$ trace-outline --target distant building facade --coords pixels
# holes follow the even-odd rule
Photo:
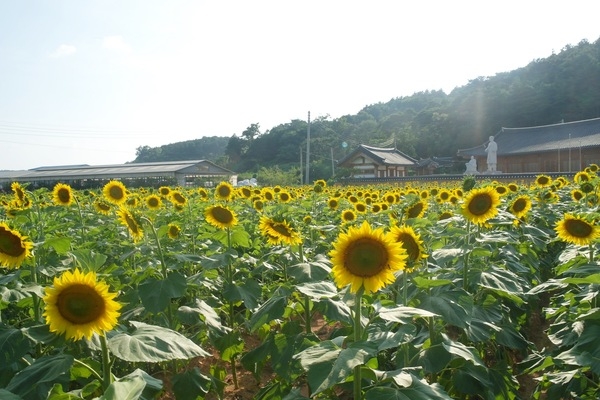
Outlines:
[[[352,178],[389,178],[406,176],[414,172],[418,161],[394,148],[381,148],[364,145],[361,144],[352,152],[338,162],[338,167],[353,169]]]
[[[506,173],[576,172],[593,163],[600,165],[600,118],[533,127],[511,128],[502,128],[494,137],[497,144],[497,170]],[[477,165],[484,167],[486,162],[485,144],[471,148],[458,150],[458,156],[468,160],[473,155],[477,161]]]

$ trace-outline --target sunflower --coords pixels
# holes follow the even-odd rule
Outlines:
[[[407,219],[414,218],[422,218],[427,208],[427,202],[422,200],[420,200],[415,202],[406,208],[404,212],[405,215]]]
[[[278,242],[282,242],[291,246],[303,243],[299,234],[286,220],[278,221],[268,217],[262,216],[259,223],[259,228],[263,234],[268,238],[274,238]]]
[[[590,164],[588,167],[590,171],[594,173],[598,172],[599,168],[600,167],[596,164]]]
[[[348,232],[342,232],[333,244],[333,250],[329,253],[333,265],[332,272],[336,285],[340,288],[350,285],[350,291],[355,294],[364,287],[365,293],[372,293],[376,292],[385,286],[395,281],[394,272],[405,269],[407,254],[401,243],[395,241],[393,236],[386,234],[382,228],[373,229],[366,220],[360,227],[350,227]]]
[[[319,184],[315,183],[313,186],[313,189],[314,193],[319,193],[317,194],[323,193],[325,187]]]
[[[257,199],[253,201],[253,208],[257,211],[262,211],[264,208],[264,204],[263,200],[259,199]]]
[[[203,199],[207,199],[208,198],[208,194],[207,190],[203,188],[199,188],[197,191],[198,195]]]
[[[339,201],[337,198],[333,197],[332,197],[328,199],[327,203],[328,207],[332,210],[336,210],[337,209],[339,205]]]
[[[160,186],[158,190],[161,196],[166,197],[168,197],[171,191],[170,187],[166,186]]]
[[[90,339],[94,333],[101,335],[111,330],[117,325],[121,304],[115,301],[116,293],[111,293],[107,284],[96,280],[95,272],[82,273],[77,269],[73,272],[67,271],[58,278],[54,278],[53,287],[46,288],[44,297],[45,307],[44,316],[51,332],[59,334],[65,334],[66,339],[78,340],[84,338]]]
[[[222,182],[217,185],[217,186],[214,193],[215,197],[220,200],[228,201],[232,199],[234,193],[234,189],[232,185],[230,183],[226,182]]]
[[[580,188],[581,192],[588,194],[593,192],[594,190],[595,192],[595,187],[591,182],[587,181],[580,183]]]
[[[519,196],[512,201],[508,209],[510,213],[512,213],[515,217],[520,219],[526,215],[532,207],[532,203],[530,198],[526,195],[521,195],[523,196]]]
[[[549,176],[545,175],[541,174],[543,175],[538,175],[535,180],[535,184],[540,187],[546,187],[551,185],[552,184],[552,180]]]
[[[112,180],[106,184],[103,188],[103,194],[106,200],[111,203],[118,205],[121,205],[125,203],[127,199],[127,193],[125,185],[121,181]]]
[[[516,183],[509,183],[507,186],[510,191],[513,192],[513,193],[518,191],[519,187]]]
[[[578,202],[584,198],[585,196],[585,195],[581,190],[577,189],[573,189],[570,193],[571,197],[574,201]]]
[[[187,203],[187,199],[181,192],[177,190],[172,190],[174,191],[171,191],[168,197],[171,202],[176,206],[184,207]]]
[[[383,195],[383,200],[390,204],[390,205],[395,203],[396,202],[396,198],[395,194],[391,192],[388,192]]]
[[[226,207],[219,205],[214,206],[210,206],[205,209],[204,214],[207,222],[211,225],[218,228],[223,229],[230,228],[237,225],[238,221],[235,212]]]
[[[442,211],[438,216],[438,220],[440,221],[452,218],[454,216],[452,212],[450,211]]]
[[[248,199],[248,198],[252,197],[252,190],[248,187],[242,187],[238,189],[238,193],[239,193],[241,197]]]
[[[292,200],[292,196],[291,195],[288,191],[283,190],[278,193],[279,201],[283,203],[288,203]]]
[[[269,188],[264,188],[261,192],[261,194],[264,200],[267,201],[273,201],[275,198],[275,193],[273,189]]]
[[[576,173],[573,179],[575,183],[581,184],[581,183],[590,181],[591,177],[590,176],[587,172],[583,171],[580,171]]]
[[[160,209],[163,205],[162,200],[159,195],[151,194],[145,198],[145,203],[148,209],[152,210],[156,210]]]
[[[368,208],[366,203],[361,201],[357,201],[359,202],[354,203],[354,207],[357,213],[361,214],[365,214],[367,212]]]
[[[133,197],[128,197],[126,204],[129,208],[135,208],[138,206],[139,202],[139,198],[136,196],[131,196]]]
[[[418,234],[414,231],[412,227],[405,225],[401,227],[392,227],[390,233],[396,242],[400,242],[402,246],[406,251],[408,256],[408,260],[413,263],[428,257],[423,246],[423,242]]]
[[[109,204],[105,201],[101,199],[97,199],[93,204],[96,211],[104,215],[109,215],[112,209],[110,204]]]
[[[31,256],[31,250],[33,247],[33,243],[25,236],[21,235],[18,231],[10,229],[6,224],[0,222],[0,266],[4,266],[10,268],[19,268],[23,261],[27,258]]]
[[[134,241],[137,242],[143,238],[143,231],[142,227],[140,223],[137,219],[129,210],[124,207],[120,207],[120,209],[116,212],[120,222],[127,227]]]
[[[167,233],[168,237],[172,239],[176,239],[178,238],[181,231],[181,229],[177,224],[171,223],[169,223],[167,229]]]
[[[342,211],[341,216],[342,221],[345,223],[351,222],[356,220],[357,216],[354,210],[350,209],[346,209]]]
[[[70,206],[74,201],[73,192],[70,186],[62,183],[57,183],[53,189],[52,197],[55,204],[65,206]]]
[[[436,200],[437,201],[441,203],[447,202],[449,199],[451,195],[451,192],[447,189],[440,189],[440,190],[437,195]]]
[[[327,185],[326,181],[322,179],[319,179],[314,182],[314,186],[321,186],[322,188],[326,188],[327,186]]]
[[[554,192],[550,190],[545,190],[538,194],[537,199],[541,202],[545,202],[549,203],[558,201],[559,199],[558,195]]]
[[[582,246],[589,245],[600,237],[600,227],[590,222],[581,216],[566,213],[563,218],[556,225],[555,230],[560,239],[567,242]]]
[[[509,190],[507,186],[502,185],[498,185],[494,187],[496,191],[500,196],[504,196],[508,194],[509,192]]]
[[[25,200],[26,195],[25,190],[18,182],[13,182],[11,185],[11,189],[19,203],[23,203]]]
[[[472,222],[480,225],[497,215],[498,211],[497,207],[500,203],[500,197],[494,188],[488,187],[473,189],[466,195],[462,208],[463,215]]]

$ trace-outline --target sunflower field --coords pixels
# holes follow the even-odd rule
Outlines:
[[[61,182],[50,191],[13,183],[9,193],[0,194],[0,399],[84,399],[284,399],[444,400],[451,399],[600,399],[599,210],[600,178],[595,164],[569,178],[540,175],[532,182],[504,183],[467,177],[460,183],[410,183],[362,186],[332,186],[320,180],[312,186],[233,187],[224,181],[214,188],[130,188],[115,179],[97,190],[76,190]]]

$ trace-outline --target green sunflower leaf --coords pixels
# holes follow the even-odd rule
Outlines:
[[[32,364],[21,371],[13,377],[6,387],[7,390],[25,399],[34,398],[46,398],[47,394],[56,383],[67,384],[70,378],[70,369],[74,361],[74,357],[66,354],[56,354],[58,355],[44,356],[39,358]]]
[[[139,285],[139,293],[142,303],[148,312],[157,313],[165,310],[172,298],[177,298],[183,296],[187,287],[187,283],[185,277],[178,273],[175,272],[168,275],[167,279],[161,280],[150,278],[143,283]]]
[[[121,332],[108,339],[108,346],[113,355],[125,361],[134,362],[158,362],[181,359],[182,360],[191,358],[208,356],[209,354],[199,346],[186,337],[175,331],[160,326],[150,325],[141,322],[129,321],[134,328],[131,332]]]

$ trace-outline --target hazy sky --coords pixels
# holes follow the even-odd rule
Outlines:
[[[259,123],[262,132],[292,120],[329,115],[332,119],[357,112],[365,106],[427,90],[443,90],[448,93],[478,77],[514,70],[586,39],[592,43],[600,38],[599,3],[595,0],[548,1],[526,0],[481,1],[443,0],[396,1],[262,0],[203,1],[199,0],[0,0],[0,169],[25,169],[48,165],[123,163],[134,159],[137,146],[155,146],[207,136],[237,136],[252,123]]]

